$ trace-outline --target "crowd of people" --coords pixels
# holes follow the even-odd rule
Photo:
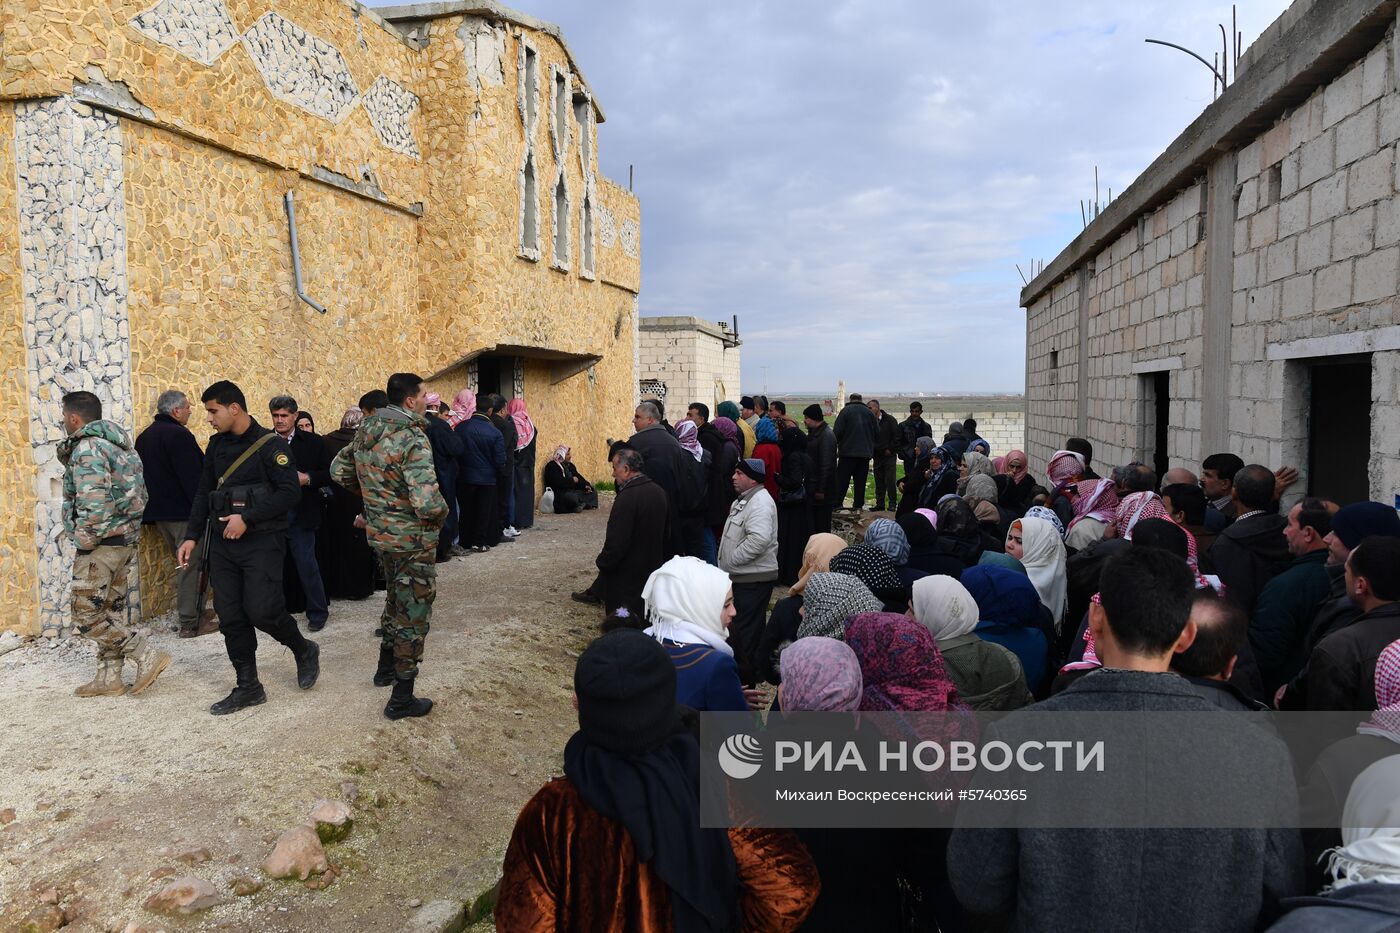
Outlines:
[[[632,435],[609,451],[615,492],[593,584],[572,598],[603,606],[601,634],[579,657],[574,675],[579,728],[564,750],[564,776],[545,785],[521,811],[506,857],[496,916],[500,929],[697,930],[1378,930],[1400,919],[1400,517],[1389,504],[1288,495],[1299,474],[1213,453],[1195,473],[1128,462],[1098,475],[1089,441],[1071,437],[1037,472],[1023,451],[994,452],[970,419],[951,425],[939,443],[917,411],[903,422],[854,395],[829,427],[820,407],[806,408],[800,428],[779,400],[693,405],[674,427],[655,399],[636,406]],[[394,687],[384,714],[392,720],[427,715],[433,703],[413,692],[435,595],[436,563],[510,542],[533,522],[536,430],[520,402],[462,392],[447,411],[415,374],[397,373],[322,438],[290,396],[269,401],[270,430],[256,423],[238,386],[217,381],[200,398],[215,435],[204,452],[186,428],[192,406],[181,392],[162,395],[156,420],[133,443],[90,392],[64,396],[65,526],[77,548],[72,609],[80,632],[98,643],[98,674],[79,696],[145,691],[172,661],[126,621],[123,601],[140,523],[153,524],[176,555],[181,635],[207,630],[204,567],[237,684],[210,712],[224,714],[266,701],[256,668],[257,629],[291,650],[302,689],[316,684],[320,651],[290,616],[282,575],[297,580],[312,631],[327,624],[327,603],[347,580],[368,589],[377,569],[386,589],[375,684]],[[1291,749],[1262,727],[1240,754],[1277,763],[1279,786],[1331,817],[1306,828],[846,830],[701,827],[697,712],[1011,712],[1003,726],[1014,735],[1021,711],[1344,711],[1360,717],[1355,734],[1316,750]],[[558,446],[543,471],[547,509],[565,513],[598,506],[598,494]],[[873,464],[878,516],[860,516]],[[137,665],[133,687],[121,677],[126,660]],[[834,509],[853,519],[831,533]]]
[[[579,728],[565,750],[565,775],[548,783],[522,810],[507,856],[496,918],[502,929],[1027,930],[1384,930],[1400,919],[1400,517],[1389,504],[1288,496],[1299,475],[1222,453],[1205,458],[1200,477],[1179,466],[1162,476],[1138,462],[1095,473],[1091,443],[1072,437],[1036,473],[1024,451],[994,452],[970,419],[950,426],[939,443],[917,410],[903,423],[855,395],[830,426],[818,407],[803,412],[804,432],[775,400],[692,406],[674,427],[657,400],[638,405],[631,438],[612,447],[617,494],[593,585],[573,598],[603,605],[602,633],[579,659],[574,676]],[[701,829],[696,712],[942,712],[946,711],[1347,711],[1359,717],[1357,734],[1306,758],[1261,727],[1239,754],[1277,764],[1279,793],[1334,804],[1333,828],[827,830]],[[858,520],[872,464],[879,518]],[[833,509],[856,512],[855,532],[831,534]]]
[[[90,392],[69,393],[62,401],[67,438],[58,449],[64,467],[65,526],[77,549],[71,603],[77,630],[98,643],[98,675],[75,692],[84,697],[142,693],[173,660],[128,621],[125,599],[141,525],[152,525],[175,557],[176,628],[181,638],[223,633],[237,686],[210,711],[222,716],[267,701],[256,668],[257,629],[293,651],[299,687],[310,690],[319,675],[319,645],[303,636],[292,613],[303,611],[312,634],[327,626],[331,599],[364,599],[380,588],[386,591],[375,685],[395,687],[385,711],[389,719],[426,715],[432,702],[412,694],[435,593],[435,564],[512,542],[535,523],[537,430],[522,400],[462,390],[447,410],[413,373],[391,376],[387,389],[367,391],[328,435],[317,435],[313,415],[285,393],[268,400],[269,430],[254,420],[242,391],[230,381],[215,382],[201,397],[214,437],[205,451],[187,426],[194,406],[179,389],[162,393],[152,422],[132,442],[124,428],[102,417],[102,401]],[[545,509],[566,512],[597,507],[597,493],[572,465],[568,446],[558,446],[543,472]],[[136,680],[129,688],[123,677],[124,660],[136,662]]]

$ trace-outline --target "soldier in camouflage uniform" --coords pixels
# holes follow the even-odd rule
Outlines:
[[[437,542],[449,509],[438,487],[432,451],[423,414],[424,396],[420,376],[398,372],[389,379],[387,390],[390,404],[365,419],[352,442],[335,457],[331,470],[333,481],[363,497],[369,542],[379,554],[386,582],[386,602],[381,621],[383,633],[375,685],[393,685],[393,692],[384,713],[390,719],[427,715],[433,701],[414,697],[414,682],[421,659],[435,593]]]
[[[101,400],[87,391],[66,394],[62,401],[66,439],[59,444],[58,457],[65,468],[63,482],[64,526],[77,548],[71,592],[71,614],[78,631],[98,644],[98,669],[94,680],[76,689],[78,697],[115,696],[128,692],[121,675],[125,658],[137,664],[137,678],[130,692],[137,695],[150,686],[171,661],[171,655],[151,648],[145,634],[134,631],[127,622],[126,597],[147,497],[140,460],[125,429],[113,422],[102,419]]]

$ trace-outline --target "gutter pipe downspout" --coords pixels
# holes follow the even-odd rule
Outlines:
[[[302,266],[300,257],[298,236],[293,192],[289,190],[285,195],[285,206],[289,221],[290,239],[296,291],[298,297],[304,302],[322,314],[327,314],[327,308],[309,296],[304,287]]]

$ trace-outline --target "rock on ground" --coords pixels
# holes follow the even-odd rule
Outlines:
[[[327,870],[328,864],[323,846],[315,830],[309,826],[301,825],[286,831],[278,840],[272,852],[262,864],[262,869],[270,878],[293,878],[304,881],[313,873],[320,874]]]
[[[171,880],[145,902],[146,909],[165,914],[190,914],[224,903],[216,888],[209,882],[196,876],[184,876]]]
[[[461,902],[442,900],[431,902],[418,909],[404,928],[404,933],[461,933],[466,923],[465,907]]]
[[[324,844],[337,841],[347,836],[353,824],[350,808],[345,802],[327,799],[322,799],[315,803],[310,812],[310,819],[314,822],[317,835]]]

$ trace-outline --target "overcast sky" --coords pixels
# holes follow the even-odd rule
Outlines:
[[[1142,42],[1155,37],[1191,47],[1209,58],[1221,45],[1220,21],[1229,28],[1230,4],[1213,0],[1005,0],[995,3],[912,0],[604,0],[518,0],[523,11],[559,24],[607,116],[598,144],[602,171],[625,185],[632,164],[643,213],[642,312],[740,320],[744,390],[773,393],[834,389],[841,377],[852,391],[1020,392],[1024,381],[1024,313],[1017,305],[1021,281],[1013,264],[1052,259],[1081,229],[1079,200],[1092,198],[1097,164],[1101,199],[1126,187],[1212,99],[1208,69],[1182,53]],[[1237,5],[1246,45],[1287,6],[1286,0],[1244,0]]]

